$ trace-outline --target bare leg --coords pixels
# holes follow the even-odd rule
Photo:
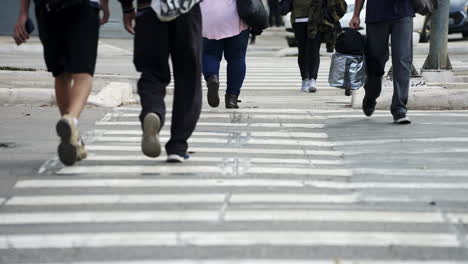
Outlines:
[[[70,101],[69,110],[68,114],[78,119],[82,111],[87,102],[88,97],[91,91],[93,78],[90,74],[72,74],[73,83],[73,87],[71,91],[69,99]]]
[[[72,85],[72,78],[71,74],[67,73],[62,73],[62,74],[56,77],[55,80],[55,88],[56,100],[61,116],[68,114],[70,110],[70,106]]]

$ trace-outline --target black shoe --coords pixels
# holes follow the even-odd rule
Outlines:
[[[411,120],[406,116],[406,113],[398,113],[393,116],[394,119],[394,123],[397,124],[404,125],[411,124]]]
[[[374,113],[376,105],[376,100],[369,99],[368,97],[364,96],[362,107],[364,114],[369,117]]]
[[[220,102],[219,95],[219,80],[217,75],[211,75],[206,79],[208,90],[207,96],[208,102],[208,104],[212,107],[218,107]]]
[[[230,94],[226,94],[225,97],[225,104],[227,109],[238,109],[239,107],[237,103],[238,103],[238,96]]]

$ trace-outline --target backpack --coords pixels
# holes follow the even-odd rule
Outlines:
[[[199,0],[152,0],[151,5],[157,16],[161,21],[166,22],[171,21],[175,19],[179,16],[188,12],[197,4],[201,1]]]
[[[363,56],[365,54],[366,46],[366,40],[364,36],[356,30],[347,28],[339,35],[336,41],[335,50],[339,53],[343,54]]]
[[[438,6],[439,0],[413,0],[413,4],[415,12],[422,15],[428,15],[434,12],[434,10],[438,8]]]
[[[269,15],[264,5],[263,4],[262,0],[237,0],[236,2],[237,6],[237,10],[240,18],[245,21],[245,23],[254,29],[261,31],[269,27]]]

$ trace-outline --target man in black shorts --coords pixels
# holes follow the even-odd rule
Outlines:
[[[195,129],[201,110],[202,91],[201,86],[201,58],[202,44],[201,13],[198,0],[137,0],[138,12],[137,14],[133,5],[134,0],[118,0],[122,3],[124,24],[127,31],[135,35],[134,50],[134,63],[137,70],[142,73],[138,83],[138,92],[141,100],[142,110],[140,117],[143,131],[142,146],[143,153],[150,157],[158,157],[161,153],[161,145],[159,139],[159,132],[164,124],[166,111],[164,99],[171,76],[169,65],[169,57],[171,58],[174,72],[175,86],[170,141],[166,144],[167,162],[182,162],[189,157],[187,153],[188,145],[187,141]]]
[[[56,126],[57,133],[61,140],[58,149],[59,158],[64,164],[70,166],[86,157],[86,151],[78,130],[78,119],[86,103],[91,90],[96,61],[100,26],[108,21],[109,15],[108,0],[35,0],[37,20],[40,38],[44,48],[44,57],[48,71],[52,73],[55,79],[55,88],[56,100],[62,117],[58,122]],[[30,0],[21,0],[20,14],[14,29],[14,39],[19,46],[30,38],[26,28]],[[100,20],[99,13],[100,6],[104,12],[103,16]]]

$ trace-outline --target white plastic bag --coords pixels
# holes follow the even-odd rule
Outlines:
[[[348,90],[356,90],[363,86],[366,80],[366,76],[365,61],[364,56],[351,55],[343,54],[335,52],[332,56],[332,58],[329,75],[329,82],[330,86]]]

